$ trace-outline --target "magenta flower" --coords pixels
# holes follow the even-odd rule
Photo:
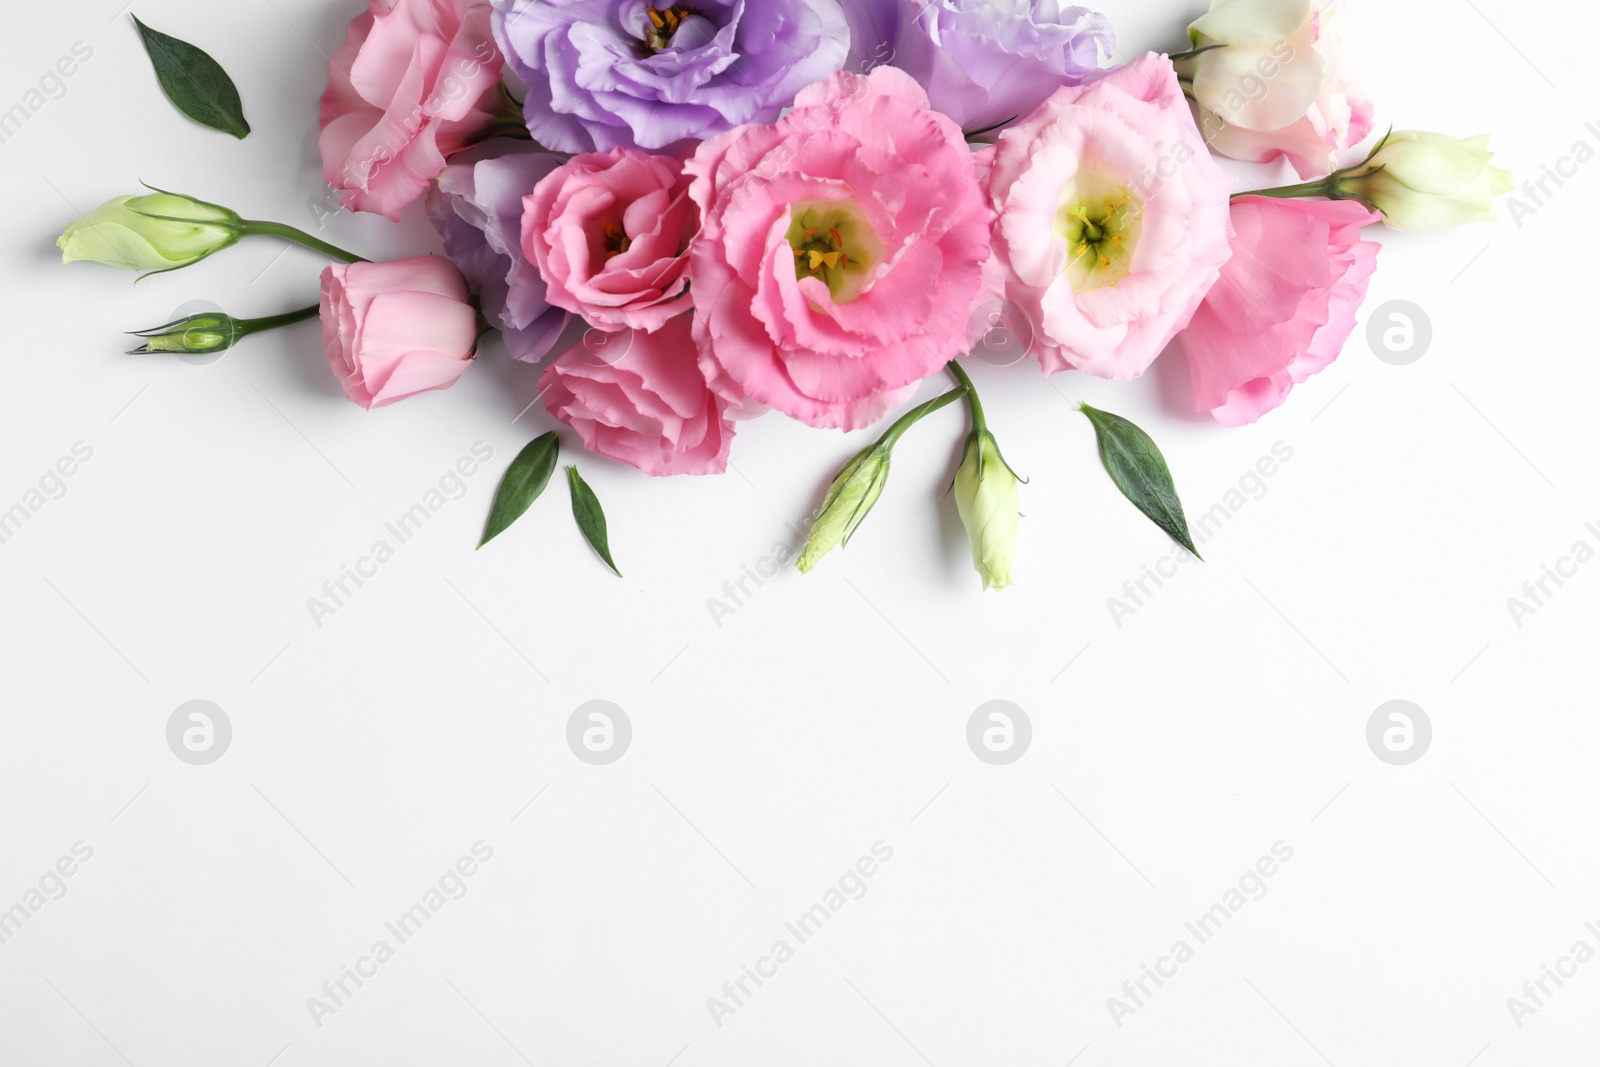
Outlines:
[[[1334,361],[1354,327],[1381,245],[1360,239],[1361,227],[1382,221],[1382,216],[1354,200],[1280,199],[1246,196],[1232,201],[1232,218],[1235,231],[1232,256],[1179,340],[1189,360],[1197,411],[1210,411],[1223,425],[1236,426],[1250,423],[1282,403],[1292,388]]]

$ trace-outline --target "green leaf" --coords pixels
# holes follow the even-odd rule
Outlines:
[[[583,479],[574,465],[567,468],[573,515],[584,537],[610,568],[621,578],[620,573],[612,559],[609,551],[606,520],[602,509],[593,491]]]
[[[545,489],[555,467],[559,449],[558,433],[552,431],[532,440],[515,458],[500,483],[479,548],[503,532],[522,516]]]
[[[164,93],[179,110],[199,123],[243,139],[251,130],[243,115],[241,102],[236,86],[223,68],[204,51],[187,42],[150,29],[135,16],[131,16],[137,26]]]
[[[1080,409],[1091,422],[1096,430],[1101,458],[1111,478],[1127,499],[1164,531],[1197,558],[1201,558],[1192,541],[1180,502],[1164,457],[1151,438],[1135,424],[1121,417],[1081,404]]]

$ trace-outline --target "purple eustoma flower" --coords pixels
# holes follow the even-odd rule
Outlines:
[[[887,63],[910,73],[927,91],[932,106],[971,133],[1027,116],[1060,86],[1080,84],[1106,67],[1113,55],[1114,39],[1109,20],[1097,12],[1051,0],[843,0],[853,35],[850,63],[857,71]]]
[[[510,355],[519,360],[536,363],[552,351],[568,322],[568,313],[547,303],[546,286],[536,267],[524,257],[520,244],[523,199],[539,181],[561,164],[563,158],[522,143],[492,142],[467,154],[465,162],[453,163],[444,170],[428,197],[427,214],[442,238],[447,256],[462,271],[479,300],[483,315],[500,330]]]
[[[749,122],[772,122],[803,88],[841,69],[848,50],[850,32],[837,0],[695,0],[687,5],[625,0],[493,0],[492,31],[511,69],[527,86],[524,110],[529,130],[541,145],[572,153],[627,147],[657,150],[686,141],[703,140]]]

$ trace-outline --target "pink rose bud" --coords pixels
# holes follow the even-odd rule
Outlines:
[[[322,274],[320,313],[323,325],[324,343],[332,369],[349,399],[367,409],[384,406],[425,391],[448,388],[462,375],[475,353],[478,323],[462,274],[446,259],[435,254],[391,262],[338,264],[327,267]]]

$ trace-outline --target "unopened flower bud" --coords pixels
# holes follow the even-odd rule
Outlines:
[[[206,354],[220,352],[230,348],[247,332],[237,320],[222,312],[204,312],[189,316],[150,330],[134,332],[133,336],[142,338],[144,342],[141,347],[131,350],[130,354],[155,353]]]
[[[1472,222],[1495,220],[1494,199],[1513,188],[1510,172],[1492,165],[1487,135],[1464,139],[1420,131],[1403,131],[1390,134],[1378,149],[1359,169],[1360,173],[1339,181],[1339,191],[1368,200],[1382,212],[1389,228],[1406,231],[1437,230]]]
[[[239,241],[243,219],[229,209],[181,195],[157,191],[148,195],[116,197],[66,227],[57,244],[62,251],[63,264],[83,260],[134,270],[165,271],[187,266]]]
[[[824,555],[847,542],[880,496],[888,476],[890,465],[890,448],[881,442],[864,449],[849,460],[834,478],[797,561],[800,572],[809,572]]]
[[[1011,572],[1020,517],[1018,479],[1002,458],[993,435],[986,430],[967,436],[962,462],[956,474],[953,487],[958,512],[969,539],[975,568],[983,579],[985,589],[1003,589],[1011,585]]]

